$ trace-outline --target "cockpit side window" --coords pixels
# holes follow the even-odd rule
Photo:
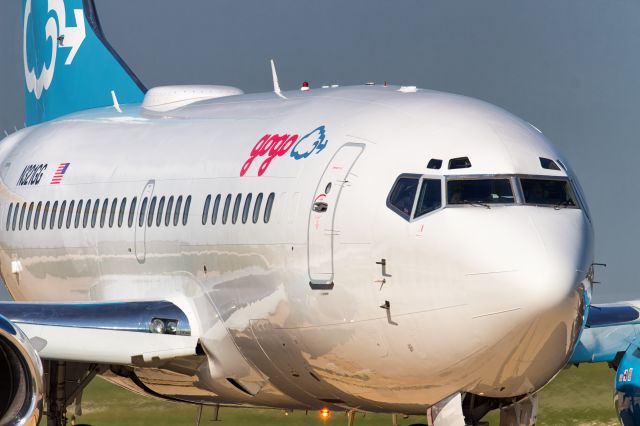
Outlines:
[[[559,207],[577,207],[578,204],[569,181],[565,179],[520,178],[525,204],[542,205],[551,205]]]
[[[409,220],[417,191],[419,182],[419,175],[401,175],[396,181],[393,186],[387,201],[387,206],[406,220]]]
[[[440,179],[423,179],[420,187],[419,196],[414,217],[417,218],[438,209],[442,206],[442,184]]]

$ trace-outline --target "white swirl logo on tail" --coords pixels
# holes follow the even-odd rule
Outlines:
[[[83,9],[75,9],[74,14],[76,22],[76,27],[67,27],[64,0],[48,0],[48,12],[53,12],[57,17],[50,16],[47,20],[45,26],[46,40],[50,40],[51,48],[51,59],[49,65],[43,63],[39,75],[36,75],[36,70],[29,67],[27,49],[28,24],[32,8],[32,0],[26,0],[24,15],[23,32],[23,54],[25,77],[27,90],[35,95],[36,99],[40,99],[44,91],[48,90],[53,80],[56,63],[58,47],[71,49],[64,64],[71,65],[86,36],[84,14]]]

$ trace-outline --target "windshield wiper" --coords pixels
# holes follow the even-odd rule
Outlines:
[[[475,201],[463,200],[463,203],[466,204],[476,207],[480,207],[481,206],[486,208],[488,209],[492,208],[487,204],[479,201]]]
[[[572,201],[570,200],[565,200],[561,202],[554,205],[554,209],[559,210],[562,206],[562,208],[566,208],[570,205],[574,205]]]

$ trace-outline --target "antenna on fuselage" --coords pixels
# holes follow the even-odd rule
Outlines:
[[[119,113],[122,113],[122,111],[115,92],[113,89],[111,92],[111,94],[113,102],[113,106],[115,110]]]
[[[271,65],[272,75],[273,81],[274,93],[278,96],[284,99],[288,99],[286,97],[282,95],[280,87],[276,69],[274,60],[272,58],[270,61]]]

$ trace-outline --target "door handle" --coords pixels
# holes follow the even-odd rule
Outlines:
[[[313,211],[323,213],[321,212],[326,212],[328,208],[328,204],[326,202],[318,201],[313,204]]]

